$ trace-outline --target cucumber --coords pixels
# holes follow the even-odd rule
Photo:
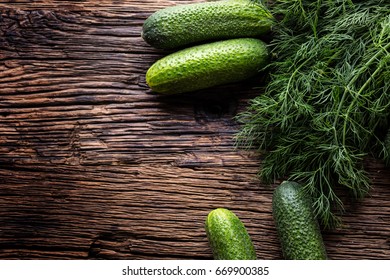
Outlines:
[[[209,43],[191,47],[172,53],[155,62],[148,70],[146,74],[146,82],[154,93],[169,94],[173,94],[194,91],[218,85],[240,81],[256,75],[267,63],[269,54],[266,44],[262,40],[251,38],[239,38]]]
[[[223,208],[218,208],[211,211],[208,215],[205,222],[205,227],[209,243],[213,253],[214,260],[256,260],[256,254],[254,246],[250,237],[244,225],[238,217],[234,213],[227,209]]]
[[[181,47],[200,42],[211,41],[243,37],[257,37],[269,32],[274,23],[274,18],[264,6],[258,3],[254,3],[249,0],[224,0],[226,1],[206,2],[180,5],[168,7],[160,10],[154,13],[145,20],[141,34],[142,38],[149,44],[154,47],[162,49],[172,49]]]
[[[285,259],[292,260],[316,260],[327,259],[327,253],[323,241],[319,225],[312,208],[312,201],[310,196],[302,191],[301,185],[295,182],[289,181],[284,181],[275,189],[272,200],[273,217],[276,225],[277,232],[281,245],[282,252]]]

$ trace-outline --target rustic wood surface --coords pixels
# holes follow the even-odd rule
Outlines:
[[[239,128],[233,117],[244,109],[249,99],[260,93],[258,87],[260,76],[245,82],[202,91],[197,93],[161,98],[150,93],[145,83],[144,75],[148,67],[165,53],[148,46],[140,37],[142,23],[151,13],[166,6],[196,1],[141,0],[115,1],[0,1],[0,259],[212,259],[203,224],[207,213],[216,207],[226,207],[234,211],[244,222],[254,242],[259,259],[282,259],[271,213],[271,198],[273,186],[264,185],[256,179],[260,159],[255,154],[234,149],[233,137]],[[347,202],[343,228],[323,233],[329,256],[333,259],[390,259],[390,172],[379,162],[367,161],[367,167],[373,180],[371,195],[359,203]]]

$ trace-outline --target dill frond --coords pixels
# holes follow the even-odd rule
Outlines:
[[[274,31],[274,38],[270,45],[275,58],[269,66],[270,78],[264,93],[251,100],[247,110],[237,116],[243,127],[236,136],[238,146],[257,150],[264,155],[259,174],[266,183],[284,177],[299,181],[314,198],[314,209],[322,224],[327,227],[337,226],[340,222],[339,213],[343,211],[343,203],[336,191],[338,186],[346,188],[354,198],[362,198],[370,189],[370,180],[363,167],[363,159],[370,154],[390,162],[390,133],[385,137],[383,131],[389,130],[390,104],[390,4],[383,0],[354,1],[350,0],[281,0],[272,2],[269,7],[274,14],[282,15],[282,19]]]

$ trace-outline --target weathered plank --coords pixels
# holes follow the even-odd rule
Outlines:
[[[245,222],[261,259],[280,259],[281,255],[271,214],[272,187],[260,183],[256,177],[260,159],[254,154],[234,149],[233,136],[239,127],[233,117],[245,108],[247,100],[261,92],[258,88],[260,76],[243,83],[224,86],[191,94],[161,98],[150,93],[144,81],[144,75],[150,64],[167,53],[148,46],[140,37],[142,22],[154,11],[165,6],[196,1],[105,1],[0,1],[0,258],[7,259],[96,259],[210,259],[211,255],[203,226],[207,213],[217,207],[229,207]],[[373,179],[371,196],[358,203],[348,202],[343,228],[324,233],[330,259],[371,259],[390,258],[390,203],[390,173],[380,163],[369,161],[367,166]]]

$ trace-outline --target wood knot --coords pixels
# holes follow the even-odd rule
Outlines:
[[[230,119],[236,114],[237,106],[237,101],[234,99],[229,99],[223,100],[220,99],[216,100],[209,100],[195,104],[194,108],[194,112],[195,118],[197,122],[206,122],[227,117]]]

